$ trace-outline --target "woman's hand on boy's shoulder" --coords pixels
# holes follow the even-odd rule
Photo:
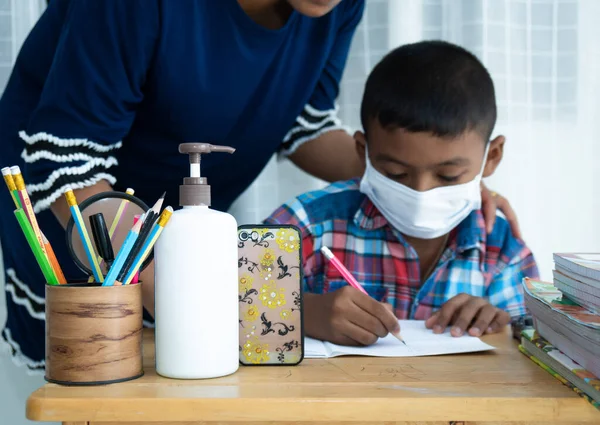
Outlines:
[[[510,315],[506,312],[492,305],[485,299],[481,297],[477,297],[462,293],[452,298],[447,302],[425,322],[426,327],[433,330],[435,334],[445,332],[446,327],[451,326],[451,335],[456,337],[461,336],[467,332],[470,336],[480,336],[486,333],[495,333],[504,329],[510,323]]]
[[[379,302],[354,288],[346,286],[330,293],[320,295],[314,294],[305,294],[304,300],[306,332],[308,336],[342,345],[372,345],[381,337],[385,337],[388,333],[400,331],[398,321],[388,305]]]
[[[481,191],[482,207],[481,207],[485,222],[486,230],[488,234],[491,233],[494,227],[496,216],[496,210],[499,209],[503,213],[511,228],[513,236],[518,239],[522,239],[522,235],[519,226],[517,217],[515,212],[506,198],[493,191],[491,191],[481,182]]]

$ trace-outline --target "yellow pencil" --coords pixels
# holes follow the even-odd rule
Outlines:
[[[19,200],[18,193],[16,186],[9,167],[4,167],[1,171],[6,184],[8,188],[14,203],[17,209],[22,208]]]
[[[31,203],[21,171],[17,165],[10,168],[10,169],[21,203],[37,239],[44,256],[48,259],[48,255],[46,251],[37,220],[34,212]]]
[[[123,199],[120,204],[113,220],[109,229],[109,235],[112,240],[119,224],[122,218],[124,211],[130,201]],[[128,188],[125,193],[131,195],[135,193],[134,189]]]

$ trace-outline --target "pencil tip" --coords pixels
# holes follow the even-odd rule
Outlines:
[[[166,191],[165,191],[160,198],[160,199],[164,199],[166,195]]]

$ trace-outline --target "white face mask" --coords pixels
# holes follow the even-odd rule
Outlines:
[[[440,187],[423,192],[419,192],[392,180],[383,175],[373,167],[366,152],[366,170],[360,184],[360,191],[369,197],[373,203],[392,226],[405,235],[422,239],[431,239],[439,237],[448,233],[453,229],[473,211],[481,207],[481,190],[480,185],[486,161],[489,147],[489,142],[486,147],[480,173],[471,181],[463,184]]]

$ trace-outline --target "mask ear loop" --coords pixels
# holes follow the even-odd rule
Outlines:
[[[490,144],[491,146],[491,141],[488,141],[485,148],[484,153],[482,165],[479,173],[478,176],[481,182],[482,178],[483,180],[483,175],[487,161],[489,152]]]

